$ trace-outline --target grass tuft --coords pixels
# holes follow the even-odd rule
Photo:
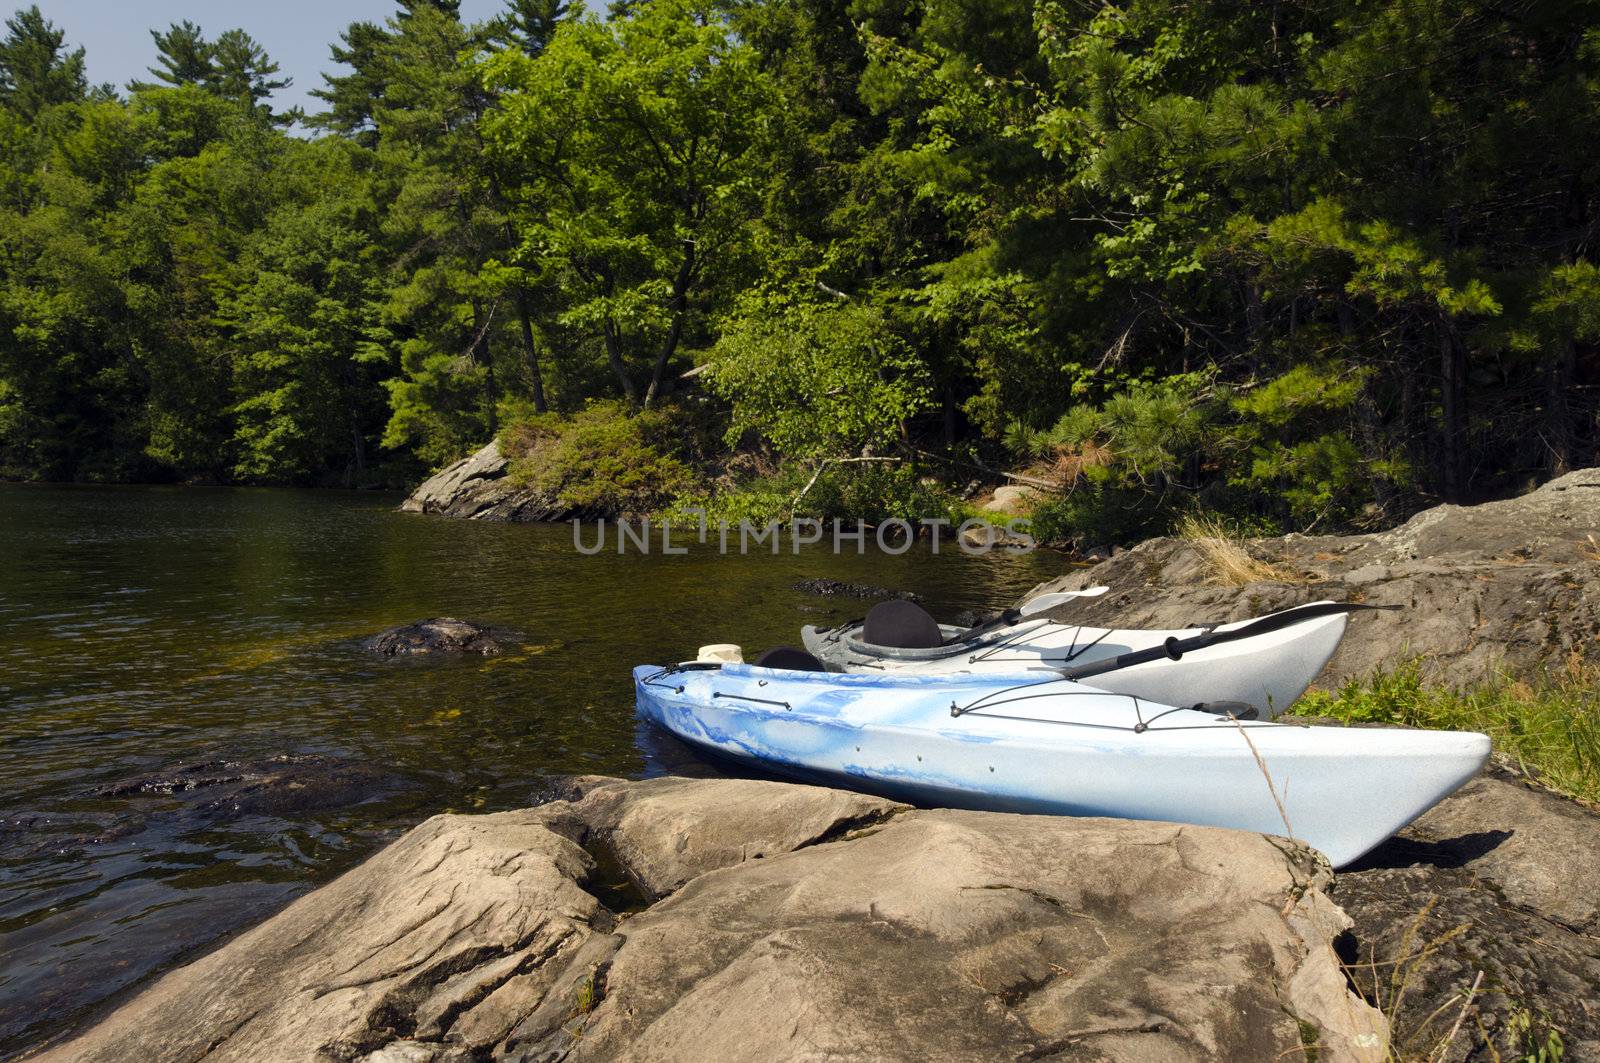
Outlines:
[[[1490,736],[1497,751],[1541,783],[1564,794],[1589,802],[1600,802],[1600,667],[1575,657],[1541,681],[1531,683],[1503,677],[1462,692],[1430,685],[1423,680],[1419,661],[1365,679],[1348,682],[1336,692],[1312,691],[1303,697],[1294,710],[1300,715],[1330,717],[1350,722],[1379,722],[1426,729],[1479,731]]]

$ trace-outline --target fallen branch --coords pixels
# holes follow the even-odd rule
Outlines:
[[[915,452],[920,456],[948,464],[974,469],[992,476],[996,476],[1041,489],[1063,494],[1068,493],[1068,488],[1060,483],[1022,474],[993,469],[977,463],[950,458],[925,451],[919,450]]]

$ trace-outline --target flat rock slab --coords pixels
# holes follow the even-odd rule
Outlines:
[[[48,1060],[366,1060],[372,1063],[446,1063],[465,1060],[968,1059],[1210,1060],[1299,1058],[1313,1045],[1323,1061],[1382,1059],[1388,1038],[1383,1016],[1351,993],[1331,944],[1350,922],[1323,892],[1332,879],[1324,861],[1296,843],[1247,833],[1165,824],[912,809],[850,793],[773,782],[663,779],[632,783],[583,779],[568,799],[523,812],[432,818],[371,860],[203,959],[168,974],[79,1038],[37,1057]],[[604,846],[659,900],[638,914],[619,919],[586,888],[597,867],[586,847]]]

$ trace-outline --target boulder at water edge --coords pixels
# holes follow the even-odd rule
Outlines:
[[[433,817],[371,860],[206,957],[169,974],[78,1038],[38,1057],[47,1060],[341,1060],[394,1061],[807,1059],[932,1060],[1114,1059],[1119,1060],[1382,1060],[1387,1040],[1384,1017],[1352,993],[1331,944],[1350,922],[1323,892],[1332,879],[1324,861],[1297,843],[1253,834],[1166,824],[915,809],[840,791],[769,782],[664,778],[642,782],[580,780],[568,800],[517,813]],[[607,908],[595,895],[626,896],[654,901],[631,916]],[[637,889],[620,891],[610,879],[627,872]]]

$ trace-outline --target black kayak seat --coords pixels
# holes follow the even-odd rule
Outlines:
[[[767,650],[754,662],[754,666],[759,667],[786,670],[824,672],[828,670],[821,660],[803,649],[787,646],[781,646]]]
[[[943,642],[943,635],[936,620],[925,610],[915,603],[904,600],[890,600],[874,605],[867,614],[862,631],[861,641],[870,645],[903,649],[930,649],[939,647]]]

